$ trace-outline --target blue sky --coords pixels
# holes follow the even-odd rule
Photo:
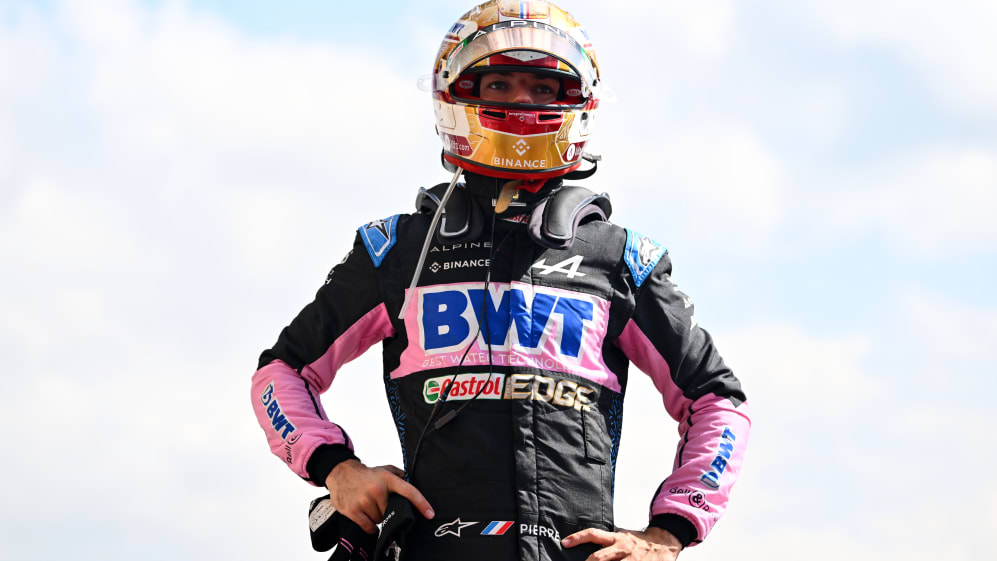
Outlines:
[[[418,187],[444,181],[429,99],[414,84],[427,71],[443,33],[470,3],[415,3],[243,2],[110,0],[96,3],[8,0],[0,4],[0,263],[0,340],[9,419],[8,444],[0,454],[0,559],[234,558],[313,557],[304,534],[305,504],[317,494],[270,455],[249,406],[248,382],[259,354],[312,295],[365,221],[409,210]],[[594,147],[605,159],[588,186],[612,194],[616,222],[650,235],[671,249],[677,282],[697,301],[697,316],[743,381],[755,414],[752,444],[731,507],[707,541],[682,558],[797,559],[976,559],[996,556],[997,486],[986,476],[997,457],[984,441],[997,416],[989,398],[997,392],[997,219],[997,43],[992,2],[923,0],[620,2],[564,2],[586,26],[617,100],[601,107]],[[641,526],[650,496],[670,465],[676,434],[647,378],[632,375],[617,482],[616,517],[621,526]],[[324,402],[370,464],[399,463],[397,443],[380,384],[380,359],[372,352],[344,368]]]

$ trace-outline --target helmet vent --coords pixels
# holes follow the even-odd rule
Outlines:
[[[561,120],[562,115],[558,113],[543,113],[538,115],[538,122],[545,122],[556,121]]]
[[[495,119],[505,120],[508,114],[504,111],[502,111],[487,109],[483,109],[481,112],[482,115]]]

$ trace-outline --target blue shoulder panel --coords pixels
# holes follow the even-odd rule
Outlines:
[[[358,229],[362,240],[372,260],[375,267],[379,267],[389,251],[395,244],[397,240],[396,236],[398,219],[398,214],[382,220],[376,220],[363,226]]]
[[[624,259],[631,272],[633,278],[637,287],[641,285],[665,253],[666,249],[649,238],[627,228],[627,241],[624,255]]]

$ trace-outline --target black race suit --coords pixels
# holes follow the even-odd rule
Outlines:
[[[701,541],[722,513],[741,464],[749,428],[745,398],[737,379],[723,363],[708,333],[695,324],[691,301],[670,281],[671,264],[666,250],[640,234],[600,220],[581,225],[571,249],[551,251],[534,243],[521,222],[499,220],[493,237],[487,224],[478,239],[458,244],[433,243],[404,321],[397,318],[432,216],[428,214],[396,215],[360,227],[352,252],[330,272],[325,284],[261,358],[252,389],[254,408],[274,453],[301,477],[321,486],[336,463],[355,456],[347,432],[329,420],[318,397],[329,388],[339,368],[377,342],[382,344],[385,391],[398,432],[409,478],[436,510],[435,520],[420,519],[402,557],[408,560],[581,560],[598,548],[588,545],[563,549],[559,539],[588,526],[612,531],[614,470],[622,427],[624,394],[631,362],[651,377],[670,415],[679,423],[680,441],[673,466],[660,466],[664,478],[651,500],[649,523],[669,530],[687,544]],[[414,474],[411,456],[435,403],[453,385],[435,418],[471,402],[455,419],[425,437]],[[667,423],[661,423],[661,438],[642,446],[671,447]],[[484,282],[489,265],[492,271],[486,304]],[[468,345],[472,345],[455,379],[456,367]]]

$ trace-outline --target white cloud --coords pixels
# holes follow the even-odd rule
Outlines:
[[[955,3],[938,0],[921,0],[917,2],[906,2],[902,0],[849,0],[836,3],[814,2],[812,8],[819,26],[826,27],[836,39],[849,46],[874,46],[888,49],[920,71],[926,84],[930,85],[957,107],[967,102],[975,109],[997,110],[997,68],[992,61],[992,53],[997,52],[997,36],[992,31],[997,28],[997,9],[991,0],[965,0]]]
[[[135,253],[131,233],[136,228],[129,221],[127,209],[119,203],[110,199],[91,186],[75,185],[72,190],[47,179],[39,178],[23,188],[0,228],[0,249],[8,256],[18,256],[21,262],[46,263],[74,269],[98,270],[111,264],[122,264]]]
[[[593,183],[613,186],[610,192],[620,208],[625,208],[627,224],[644,223],[658,225],[661,219],[660,210],[666,207],[669,225],[707,243],[721,241],[741,249],[748,248],[758,249],[783,219],[785,191],[783,167],[777,156],[764,145],[750,129],[735,126],[702,124],[698,126],[669,131],[660,137],[640,136],[627,139],[615,130],[612,161],[603,166]]]
[[[989,362],[997,358],[997,308],[987,307],[979,303],[968,303],[957,294],[937,294],[914,288],[909,288],[898,296],[898,306],[906,316],[905,324],[913,337],[917,338],[921,350],[930,350],[930,355],[949,362],[954,360],[963,361],[985,360]]]
[[[220,157],[228,167],[238,158],[268,158],[284,162],[296,162],[339,176],[348,171],[349,178],[375,180],[357,170],[370,170],[390,163],[402,169],[418,158],[405,147],[407,139],[431,135],[431,117],[427,104],[410,80],[397,75],[385,62],[366,54],[315,43],[253,42],[215,21],[195,19],[174,4],[152,23],[142,27],[140,16],[127,17],[105,30],[108,21],[118,20],[89,9],[71,12],[70,24],[86,47],[92,49],[95,59],[92,99],[117,142],[141,144],[171,158],[183,158],[203,166]],[[424,115],[424,119],[411,119],[412,115]],[[401,178],[397,171],[388,177]]]
[[[666,52],[666,44],[688,56],[711,58],[725,54],[731,41],[735,14],[735,3],[731,0],[707,0],[699,2],[629,0],[617,2],[610,6],[603,2],[591,2],[583,0],[570,4],[561,5],[575,16],[589,32],[594,27],[626,29],[630,32],[624,45],[613,47],[596,34],[593,38],[597,53],[603,48],[620,48],[633,53],[641,51],[635,46],[651,43]],[[654,56],[655,50],[643,50],[649,56]]]
[[[844,419],[883,394],[884,388],[867,373],[863,360],[872,347],[869,335],[860,334],[843,337],[816,338],[791,325],[782,324],[754,325],[742,331],[725,335],[722,348],[725,360],[746,377],[749,399],[753,406],[757,403],[761,416],[778,413],[777,423],[790,423],[815,414],[823,419]]]
[[[13,159],[13,148],[12,143],[9,139],[9,126],[1,115],[0,118],[0,182],[7,184],[9,180],[8,175]]]
[[[879,161],[866,168],[838,178],[838,182],[813,199],[822,214],[815,223],[829,235],[855,237],[871,232],[880,234],[901,252],[930,260],[937,254],[959,254],[993,250],[997,245],[997,191],[997,151],[981,148],[940,147],[904,155],[889,161]]]

